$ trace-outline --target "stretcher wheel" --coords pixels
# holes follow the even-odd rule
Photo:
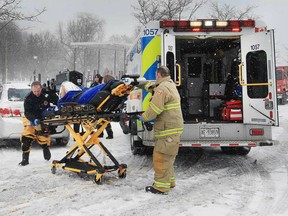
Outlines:
[[[94,180],[95,183],[99,185],[103,185],[104,183],[104,177],[102,176],[98,179],[97,180],[97,175],[95,175]]]
[[[120,170],[118,170],[118,177],[121,178],[126,178],[127,173],[126,170],[121,174]]]
[[[52,166],[51,171],[52,174],[56,174],[56,167],[54,166]]]

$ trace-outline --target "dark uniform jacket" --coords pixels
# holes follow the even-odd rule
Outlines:
[[[24,101],[24,113],[26,117],[28,120],[33,122],[36,119],[41,119],[42,115],[42,112],[49,107],[50,107],[50,102],[49,97],[46,93],[46,97],[45,95],[41,93],[42,94],[38,97],[35,96],[32,91],[26,96],[26,97]]]

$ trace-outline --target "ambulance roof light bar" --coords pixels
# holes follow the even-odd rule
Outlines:
[[[228,20],[230,21],[214,20],[205,19],[203,20],[198,20],[194,21],[182,20],[176,21],[178,20],[168,20],[160,21],[160,27],[165,28],[170,27],[174,27],[174,31],[181,32],[181,31],[186,32],[192,31],[193,32],[202,32],[200,31],[207,32],[209,31],[214,32],[228,31],[235,32],[239,32],[242,30],[241,27],[255,27],[255,21],[253,20]]]

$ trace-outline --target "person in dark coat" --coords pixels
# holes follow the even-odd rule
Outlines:
[[[18,165],[25,166],[29,164],[29,156],[33,141],[36,140],[41,146],[43,150],[43,155],[45,160],[50,160],[51,154],[49,148],[51,142],[50,135],[43,134],[41,126],[39,120],[41,119],[43,111],[50,107],[50,100],[48,94],[44,95],[42,91],[42,87],[40,81],[34,81],[31,85],[31,91],[26,97],[24,101],[24,114],[22,117],[24,128],[20,138],[21,144],[21,148],[23,153],[22,156],[22,160]]]
[[[93,87],[94,87],[102,83],[103,78],[100,74],[96,74],[95,77],[95,79],[93,83],[91,83],[90,88]]]

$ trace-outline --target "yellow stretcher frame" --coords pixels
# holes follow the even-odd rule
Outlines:
[[[73,121],[66,124],[65,126],[75,140],[75,143],[61,160],[53,160],[51,167],[51,171],[54,175],[56,172],[56,168],[60,168],[80,174],[93,175],[93,180],[95,183],[100,185],[104,183],[104,179],[103,175],[108,172],[110,172],[118,170],[118,178],[126,178],[127,164],[120,164],[103,144],[99,139],[99,136],[107,126],[111,122],[103,117],[98,120],[93,119],[89,120]],[[114,166],[108,166],[101,164],[95,156],[90,150],[94,146],[98,146],[103,153],[114,163]],[[85,134],[76,133],[71,125],[76,123],[80,123],[85,130]],[[85,154],[89,157],[89,161],[87,161],[82,158]],[[53,119],[49,119],[50,122],[53,122]],[[56,122],[59,119],[55,119]],[[98,127],[96,131],[97,124],[99,128]]]

